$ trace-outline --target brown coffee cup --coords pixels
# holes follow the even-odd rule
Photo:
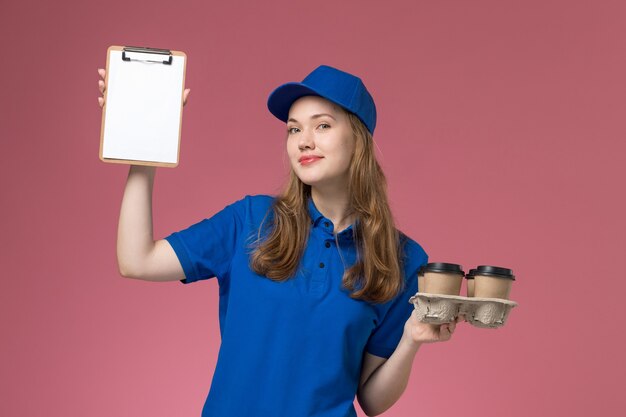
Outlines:
[[[476,271],[476,269],[470,269],[470,271],[465,275],[467,287],[466,289],[467,291],[467,297],[474,297],[474,292],[475,292],[474,288],[475,284],[474,275]]]
[[[510,269],[499,267],[483,265],[484,266],[478,266],[474,275],[474,296],[481,298],[488,298],[509,299],[509,294],[515,277]]]
[[[464,275],[461,265],[446,263],[429,263],[423,267],[424,281],[425,292],[430,294],[459,295]]]

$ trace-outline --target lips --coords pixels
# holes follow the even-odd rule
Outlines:
[[[302,164],[305,164],[314,162],[322,158],[323,157],[312,155],[306,155],[308,156],[304,156],[300,157],[298,161]]]

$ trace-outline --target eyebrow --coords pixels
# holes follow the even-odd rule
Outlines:
[[[325,116],[327,116],[331,118],[336,121],[336,120],[332,115],[325,113],[321,113],[323,114],[316,114],[311,116],[311,119],[316,119]],[[297,120],[293,118],[289,118],[288,121],[289,122],[294,122],[298,123],[298,121]]]

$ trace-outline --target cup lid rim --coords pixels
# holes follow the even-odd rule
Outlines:
[[[481,275],[491,276],[504,278],[508,279],[515,280],[515,277],[511,269],[501,267],[486,265],[477,266],[474,276]]]
[[[457,264],[449,263],[437,262],[433,262],[427,264],[422,267],[422,273],[429,272],[440,272],[453,273],[458,274],[465,275],[461,265]]]

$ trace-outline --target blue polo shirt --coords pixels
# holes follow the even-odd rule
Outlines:
[[[427,262],[427,255],[418,243],[403,235],[404,251],[403,264],[406,288],[400,295],[387,303],[375,304],[350,298],[348,291],[341,288],[342,272],[356,261],[352,225],[334,237],[333,223],[321,214],[310,198],[308,205],[312,225],[308,242],[298,272],[289,280],[279,283],[254,273],[249,266],[250,243],[256,238],[262,221],[270,222],[273,216],[271,209],[274,196],[258,195],[246,197],[230,205],[211,217],[166,237],[179,258],[186,278],[180,282],[187,283],[217,277],[219,285],[219,326],[222,340],[210,390],[201,416],[238,417],[298,417],[311,416],[338,417],[357,416],[353,404],[357,390],[364,351],[387,359],[394,352],[413,307],[407,300],[417,292],[417,269]]]

